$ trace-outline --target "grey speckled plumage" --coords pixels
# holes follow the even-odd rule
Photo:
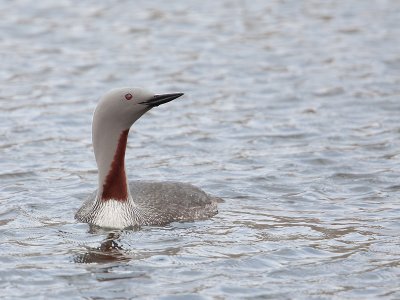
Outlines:
[[[139,181],[133,181],[129,183],[129,188],[133,203],[127,201],[125,210],[130,213],[132,218],[130,226],[154,225],[161,226],[176,221],[180,222],[206,219],[211,217],[218,213],[217,207],[217,203],[223,200],[219,198],[210,196],[198,188],[190,184],[177,182],[161,182]],[[97,211],[96,204],[97,191],[91,194],[77,213],[75,217],[79,220],[85,222],[92,223],[93,214]]]

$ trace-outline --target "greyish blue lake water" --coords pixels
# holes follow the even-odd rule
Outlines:
[[[2,1],[0,8],[0,299],[210,299],[400,299],[400,1],[378,0],[350,1],[71,1]],[[190,223],[174,223],[164,227],[145,227],[137,231],[90,231],[88,226],[75,221],[74,214],[88,195],[97,188],[97,171],[91,143],[91,117],[98,99],[106,90],[121,86],[142,86],[159,93],[184,92],[186,96],[150,112],[131,129],[126,158],[129,178],[188,182],[225,199],[214,219]]]

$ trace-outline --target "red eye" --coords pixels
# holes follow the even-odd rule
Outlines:
[[[125,99],[127,100],[131,100],[133,98],[132,94],[129,93],[125,95]]]

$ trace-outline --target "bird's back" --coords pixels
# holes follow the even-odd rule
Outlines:
[[[190,184],[177,182],[162,182],[140,181],[133,181],[129,183],[130,192],[134,201],[137,205],[139,210],[142,214],[148,225],[163,225],[175,221],[191,221],[208,218],[213,216],[218,213],[217,206],[218,198],[210,196],[200,189]]]

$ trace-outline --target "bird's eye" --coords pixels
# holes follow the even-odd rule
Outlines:
[[[133,98],[132,94],[129,93],[125,95],[125,99],[127,100],[131,100]]]

